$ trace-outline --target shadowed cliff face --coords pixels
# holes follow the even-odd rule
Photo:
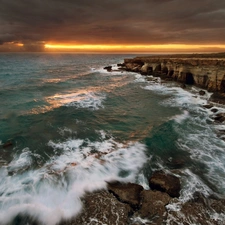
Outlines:
[[[189,55],[174,55],[141,57],[137,57],[133,59],[124,59],[125,67],[130,71],[139,72],[144,75],[156,75],[160,76],[164,78],[170,78],[186,84],[193,84],[200,87],[204,88],[210,91],[221,92],[225,92],[225,54],[221,54]]]

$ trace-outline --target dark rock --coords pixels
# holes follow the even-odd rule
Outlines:
[[[109,72],[113,71],[112,70],[112,66],[107,66],[103,68]]]
[[[200,90],[199,93],[199,95],[205,95],[207,93],[203,90]]]
[[[108,183],[108,190],[114,194],[119,200],[125,203],[128,203],[131,207],[135,208],[135,209],[139,207],[140,201],[140,194],[143,189],[143,187],[137,184],[131,183],[126,183],[115,182],[111,183]]]
[[[180,194],[179,193],[181,189],[180,180],[175,176],[168,174],[166,174],[162,171],[155,171],[149,181],[149,185],[152,190],[158,190],[164,192],[165,192],[171,196],[172,197],[179,197]]]
[[[211,101],[221,104],[225,104],[225,93],[221,93],[215,92],[211,95],[210,100]]]
[[[222,123],[224,120],[225,122],[225,113],[219,113],[215,115],[214,120]]]
[[[162,70],[161,65],[162,64],[158,64],[155,68],[154,72],[161,72],[161,68]]]
[[[179,158],[172,158],[171,160],[169,159],[166,164],[171,168],[174,169],[178,169],[184,167],[185,163],[186,163],[185,159]]]
[[[173,78],[171,77],[167,77],[166,76],[165,81],[173,81]]]
[[[208,105],[203,105],[204,108],[209,109],[213,107],[213,104],[206,104]]]
[[[181,83],[181,88],[185,89],[186,87],[187,86],[183,83],[182,85]]]
[[[34,218],[33,218],[30,216],[23,213],[24,214],[20,214],[15,217],[12,222],[12,223],[9,224],[14,225],[26,225],[24,224],[29,225],[27,224],[32,225],[40,225],[41,223]]]
[[[125,63],[120,63],[116,65],[119,67],[124,67],[125,65]]]
[[[214,108],[210,110],[214,113],[218,112],[218,109]]]
[[[140,74],[146,76],[149,74],[146,72],[141,71]]]
[[[138,216],[139,214],[142,218],[146,218],[150,220],[151,220],[151,224],[159,224],[159,225],[163,224],[163,221],[165,221],[167,214],[166,208],[165,207],[169,202],[171,199],[171,198],[168,194],[157,191],[148,190],[144,190],[141,194],[142,201],[141,202],[141,208],[138,212]]]
[[[125,67],[120,67],[119,66],[118,71],[126,71],[128,69]]]
[[[98,191],[100,192],[88,193],[83,199],[83,208],[81,213],[75,218],[70,221],[64,221],[60,224],[63,225],[75,225],[90,224],[94,225],[101,224],[114,225],[116,224],[121,225],[128,224],[129,218],[129,216],[131,212],[131,208],[126,204],[124,204],[118,201],[115,196],[106,191]]]
[[[12,146],[13,145],[12,141],[8,140],[10,141],[8,141],[3,144],[3,148],[7,148]]]

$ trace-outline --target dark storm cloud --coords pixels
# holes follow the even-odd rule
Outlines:
[[[7,42],[17,41],[33,43],[43,41],[56,41],[61,42],[70,41],[74,41],[78,43],[134,43],[144,44],[171,43],[212,43],[225,44],[225,1],[221,0],[121,0],[55,0],[49,0],[45,1],[39,0],[0,0],[0,43]]]

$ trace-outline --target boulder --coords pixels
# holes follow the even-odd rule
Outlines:
[[[10,140],[9,140],[3,144],[3,148],[7,148],[12,146],[13,144],[14,143]]]
[[[112,70],[112,66],[107,66],[103,68],[109,72],[113,71]]]
[[[83,204],[83,208],[80,214],[75,218],[70,221],[64,221],[59,225],[68,225],[97,224],[95,225],[100,224],[115,225],[116,224],[121,225],[128,224],[129,219],[129,215],[131,211],[131,209],[128,204],[124,204],[118,201],[115,196],[106,191],[98,191],[100,192],[88,193],[82,200]]]
[[[213,107],[213,104],[206,104],[208,105],[203,105],[204,108],[209,109]]]
[[[149,180],[149,185],[152,190],[158,190],[164,192],[165,192],[171,196],[172,197],[179,197],[180,194],[179,193],[181,189],[180,181],[179,178],[173,175],[167,174],[162,171],[155,171]]]
[[[214,113],[218,112],[218,109],[216,108],[214,108],[210,110]]]
[[[225,122],[225,113],[219,113],[215,115],[214,120],[222,123],[224,120]]]
[[[162,225],[165,220],[167,215],[167,211],[165,207],[169,202],[170,202],[171,198],[167,193],[163,193],[159,191],[145,190],[143,192],[142,190],[141,196],[142,200],[141,201],[141,207],[137,214],[141,216],[140,217],[149,219],[152,223],[150,224],[155,224]]]
[[[136,209],[139,207],[140,201],[140,194],[143,189],[143,187],[137,184],[131,183],[126,183],[115,182],[111,183],[108,183],[108,190],[114,194],[121,202],[128,203],[132,208]]]
[[[124,67],[126,65],[123,63],[118,63],[117,66],[120,67]]]
[[[199,93],[199,95],[203,95],[202,96],[206,94],[207,93],[203,90],[200,90]]]

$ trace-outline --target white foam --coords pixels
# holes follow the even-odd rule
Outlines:
[[[106,182],[112,180],[118,180],[128,182],[134,182],[137,174],[139,170],[146,161],[145,153],[145,145],[137,142],[124,144],[116,142],[112,137],[107,138],[105,132],[99,132],[103,134],[100,141],[92,142],[87,139],[83,140],[79,139],[69,139],[64,142],[58,142],[50,141],[49,146],[55,149],[61,149],[62,155],[52,157],[42,168],[35,170],[31,170],[9,176],[7,167],[2,168],[0,171],[1,184],[0,182],[0,193],[3,193],[0,197],[0,222],[7,223],[19,213],[26,213],[31,216],[38,219],[42,223],[50,225],[54,225],[63,218],[66,219],[70,218],[78,213],[82,207],[80,197],[87,191],[91,191],[106,187]],[[21,165],[21,159],[30,159],[29,153],[25,156],[23,152],[17,161],[16,159],[10,164]]]
[[[119,69],[117,65],[115,64],[114,64],[110,66],[112,66],[112,71],[108,72],[105,68],[104,70],[104,67],[99,68],[95,68],[94,72],[95,71],[96,72],[98,72],[102,74],[111,76],[113,75],[117,75],[115,76],[120,75],[120,76],[127,73],[124,73],[127,71],[119,70]],[[93,68],[92,70],[93,72]]]
[[[181,123],[189,117],[189,112],[187,110],[183,110],[183,113],[175,116],[171,119],[174,119],[177,123]]]
[[[17,172],[21,170],[24,170],[31,166],[32,162],[31,153],[28,148],[26,148],[22,151],[24,152],[18,156],[17,156],[13,159],[14,160],[10,162],[8,166],[8,171],[13,172]]]
[[[164,103],[161,104],[171,107],[187,107],[191,105],[200,105],[207,104],[207,102],[211,94],[211,93],[206,92],[205,96],[201,96],[196,93],[196,91],[189,92],[180,87],[170,86],[171,84],[164,85],[159,83],[154,83],[154,82],[144,87],[143,88],[147,90],[153,91],[158,94],[165,95],[167,95],[169,98],[162,102]]]
[[[183,188],[182,189],[180,195],[180,201],[185,202],[193,198],[193,194],[197,192],[199,192],[203,194],[204,196],[208,196],[213,193],[211,189],[202,181],[200,177],[195,174],[190,170],[188,169],[186,169],[183,171],[184,175],[182,181]]]
[[[134,82],[136,82],[139,83],[137,82],[143,83],[141,82],[146,82],[146,81],[145,77],[140,74],[135,74],[135,78]]]

